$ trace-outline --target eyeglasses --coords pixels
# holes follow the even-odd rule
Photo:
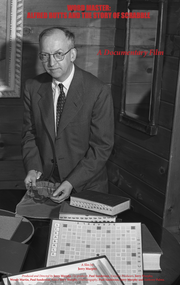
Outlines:
[[[50,55],[54,55],[53,56],[56,61],[62,61],[67,53],[72,49],[74,48],[70,48],[67,52],[64,53],[60,52],[59,51],[54,53],[55,54],[47,53],[39,53],[39,57],[42,62],[44,63],[48,61],[49,61],[50,57]]]

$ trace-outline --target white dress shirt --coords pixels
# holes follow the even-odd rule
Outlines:
[[[56,112],[57,102],[59,95],[59,91],[60,93],[59,86],[58,86],[61,82],[63,85],[63,90],[65,94],[65,97],[67,97],[67,94],[72,80],[74,75],[75,68],[74,67],[74,63],[72,69],[72,70],[70,74],[66,80],[62,82],[58,81],[57,80],[53,78],[52,85],[53,96],[54,106],[54,115],[55,129],[56,131]]]

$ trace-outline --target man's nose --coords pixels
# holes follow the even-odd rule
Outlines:
[[[53,66],[55,62],[55,59],[53,54],[50,54],[49,57],[49,62],[48,60],[49,66]]]

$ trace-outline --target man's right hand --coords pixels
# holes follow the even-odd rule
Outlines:
[[[27,175],[24,181],[26,188],[27,189],[28,189],[32,186],[36,186],[36,180],[40,178],[41,174],[42,173],[35,170],[30,170]]]

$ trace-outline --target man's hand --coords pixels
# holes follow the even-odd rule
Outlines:
[[[41,174],[41,172],[38,172],[34,170],[30,170],[27,175],[24,181],[26,188],[27,189],[29,189],[29,187],[34,186],[36,186],[36,180],[40,178]]]
[[[62,202],[68,198],[69,198],[70,195],[73,188],[73,187],[68,181],[64,181],[57,189],[54,193],[52,197],[51,196],[51,200],[57,203],[61,203]]]

